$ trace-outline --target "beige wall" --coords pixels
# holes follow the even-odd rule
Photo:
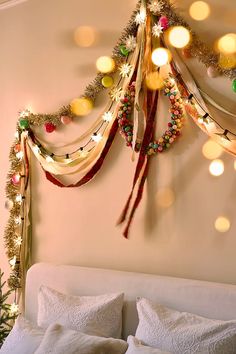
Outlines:
[[[60,189],[47,182],[37,163],[33,162],[33,260],[75,264],[154,273],[224,282],[236,283],[235,251],[236,245],[235,205],[236,197],[236,172],[233,167],[233,157],[224,154],[225,172],[222,177],[214,178],[208,172],[209,161],[202,156],[201,149],[207,138],[189,119],[186,125],[183,136],[170,152],[153,158],[142,204],[133,223],[129,240],[124,239],[115,224],[130,191],[135,165],[131,163],[130,153],[118,135],[101,172],[91,183],[79,189]],[[8,213],[4,208],[4,196],[5,178],[9,166],[8,155],[19,109],[29,106],[36,112],[53,111],[81,93],[86,84],[95,76],[94,62],[98,56],[110,53],[135,4],[135,0],[90,0],[86,1],[72,0],[30,0],[20,5],[0,12],[0,89],[1,115],[0,150],[1,158],[0,231],[2,236]],[[213,7],[212,17],[203,24],[193,23],[194,28],[210,41],[216,35],[235,30],[235,21],[232,16],[236,9],[235,0],[222,1],[210,0]],[[235,109],[235,95],[231,90],[229,81],[223,78],[208,80],[204,67],[189,62],[200,84],[218,100],[231,110]],[[100,41],[94,48],[80,50],[73,42],[73,31],[78,25],[93,25],[100,34]],[[80,135],[93,121],[95,114],[91,117],[84,118],[53,134],[45,136],[50,141],[63,144]],[[159,189],[168,186],[175,191],[175,203],[168,210],[157,207],[156,196]],[[229,233],[221,234],[214,230],[214,221],[220,214],[227,215],[231,220],[232,225]],[[7,266],[1,238],[0,253],[0,265],[7,271]],[[190,0],[175,1],[185,14]],[[157,118],[167,117],[167,107],[161,107],[165,112]],[[103,109],[101,104],[95,113]]]

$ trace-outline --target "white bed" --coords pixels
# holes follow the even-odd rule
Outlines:
[[[123,312],[123,338],[127,338],[130,333],[134,335],[138,322],[136,307],[135,303],[136,297],[145,297],[181,311],[187,311],[195,314],[214,319],[229,320],[236,319],[236,285],[221,284],[202,281],[182,279],[155,275],[111,270],[64,265],[55,265],[43,263],[39,263],[32,266],[27,274],[26,289],[26,317],[31,321],[36,322],[37,307],[37,293],[40,286],[45,285],[67,294],[78,295],[95,295],[118,292],[124,292],[125,296],[125,304]]]

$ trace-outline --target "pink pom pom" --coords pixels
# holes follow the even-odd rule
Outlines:
[[[45,131],[48,133],[53,133],[51,132],[55,131],[56,127],[53,123],[49,122],[48,122],[44,124]]]
[[[21,177],[19,173],[17,173],[13,175],[11,179],[11,180],[14,185],[18,185],[20,182]]]
[[[165,30],[168,28],[169,24],[168,18],[165,16],[161,16],[159,20],[159,24],[160,24],[162,28],[163,26],[164,31]]]
[[[65,116],[61,116],[61,119],[60,117],[62,124],[67,125],[70,123],[71,123],[72,119],[71,117],[64,115]]]

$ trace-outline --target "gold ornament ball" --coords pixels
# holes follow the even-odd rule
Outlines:
[[[110,76],[104,76],[102,79],[102,85],[106,88],[110,88],[114,83],[114,81],[112,77]]]
[[[89,114],[93,108],[93,103],[91,99],[87,98],[76,98],[70,103],[72,113],[76,115],[77,116],[85,116]]]

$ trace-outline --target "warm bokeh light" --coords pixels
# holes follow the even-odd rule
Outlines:
[[[224,170],[224,164],[222,160],[218,159],[212,161],[209,167],[209,172],[214,176],[219,176],[223,174]]]
[[[95,41],[96,37],[96,33],[94,29],[92,27],[88,26],[79,26],[74,32],[74,40],[77,45],[81,47],[89,47],[93,45]]]
[[[172,58],[171,54],[169,50],[165,48],[158,48],[154,50],[152,54],[152,62],[156,65],[160,67],[165,65],[169,63],[170,62]]]
[[[209,16],[210,12],[210,6],[204,1],[196,1],[194,2],[193,2],[189,9],[190,16],[195,20],[200,21],[204,20]]]
[[[93,108],[93,103],[91,99],[85,98],[77,98],[73,100],[70,105],[71,107],[71,111],[77,116],[84,116],[89,114]]]
[[[111,57],[107,56],[101,56],[103,57],[99,57],[96,62],[96,66],[98,70],[99,71],[103,73],[109,73],[113,71],[115,67],[115,62]]]
[[[227,54],[220,53],[219,62],[219,66],[224,69],[231,69],[236,68],[236,54],[231,54],[225,55]]]
[[[219,39],[217,43],[217,47],[219,51],[225,54],[232,54],[236,53],[236,34],[234,33],[230,33],[223,36]]]
[[[152,72],[148,74],[145,81],[148,88],[148,89],[152,90],[156,90],[160,89],[164,86],[164,82],[163,79],[158,72]]]
[[[219,158],[222,155],[223,151],[223,150],[220,145],[216,143],[216,142],[212,140],[208,140],[203,146],[202,151],[203,154],[206,158],[211,160]]]
[[[163,208],[167,208],[171,206],[174,203],[175,199],[175,195],[173,190],[169,188],[165,187],[167,188],[162,188],[157,192],[156,199],[158,205]]]
[[[171,45],[177,48],[182,48],[186,47],[189,43],[191,39],[191,36],[189,30],[182,26],[176,26],[172,28],[171,28],[168,35],[169,43],[170,41]]]
[[[218,231],[223,233],[228,231],[230,228],[230,220],[227,218],[223,216],[220,216],[216,219],[215,224],[215,229]]]

